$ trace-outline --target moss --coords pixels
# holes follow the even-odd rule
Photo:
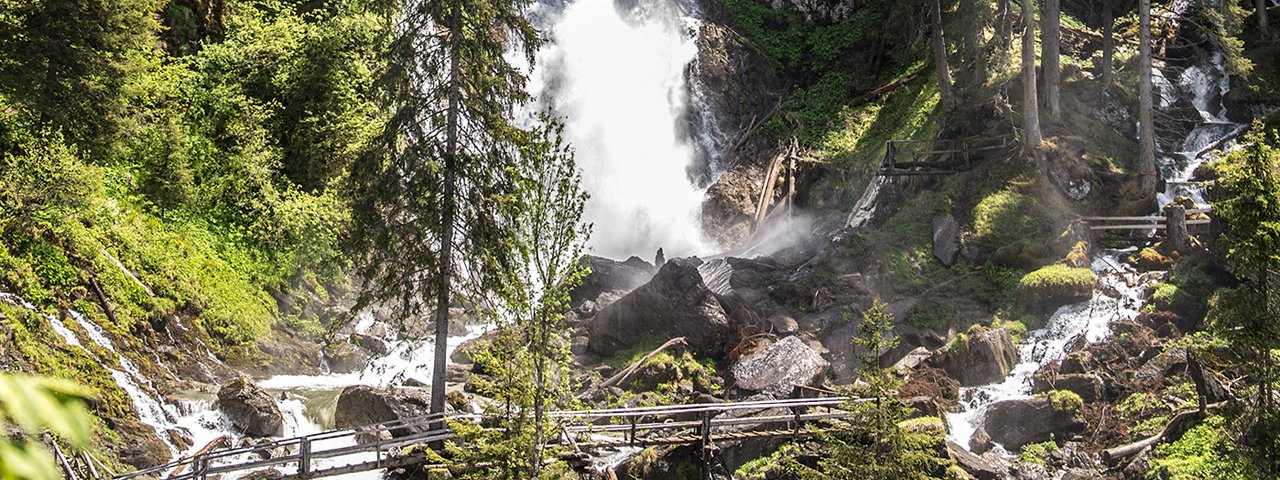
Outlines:
[[[1146,478],[1176,480],[1207,479],[1222,480],[1231,479],[1264,478],[1253,471],[1242,453],[1233,451],[1235,443],[1229,434],[1227,418],[1214,414],[1182,435],[1178,440],[1156,446],[1152,456],[1151,466]]]
[[[1046,456],[1058,450],[1057,443],[1051,440],[1046,442],[1029,444],[1024,446],[1018,456],[1019,461],[1026,464],[1031,464],[1046,465]]]
[[[1097,280],[1096,276],[1090,269],[1069,267],[1065,265],[1050,265],[1023,276],[1018,286],[1024,303],[1036,310],[1042,310],[1088,299]]]
[[[1081,397],[1077,394],[1073,392],[1065,390],[1053,390],[1037,395],[1043,398],[1047,399],[1054,410],[1062,412],[1079,413],[1083,412],[1084,403]]]
[[[1090,259],[1088,251],[1088,241],[1081,240],[1073,245],[1066,257],[1066,265],[1079,268],[1086,268],[1090,266]]]
[[[1021,320],[1011,320],[997,319],[993,324],[993,328],[1005,328],[1011,336],[1014,343],[1020,343],[1025,336],[1028,330],[1027,325]]]
[[[1173,262],[1173,260],[1163,255],[1155,249],[1150,247],[1146,247],[1141,250],[1132,256],[1131,262],[1135,264],[1139,270],[1144,271],[1167,270]]]
[[[988,249],[993,249],[1043,234],[1047,226],[1042,205],[1033,197],[1007,189],[989,194],[980,201],[973,210],[974,238],[979,245]]]

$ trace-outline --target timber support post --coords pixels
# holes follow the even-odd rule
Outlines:
[[[712,480],[712,463],[714,455],[714,446],[711,440],[711,412],[701,412],[701,423],[699,430],[702,441],[703,473],[704,480]]]
[[[1189,235],[1187,228],[1185,207],[1181,205],[1171,205],[1167,207],[1165,214],[1166,218],[1166,234],[1172,248],[1180,254],[1186,254],[1191,251],[1191,247]]]
[[[309,438],[303,438],[300,443],[299,464],[298,469],[300,479],[306,480],[310,478],[311,456],[311,443]]]

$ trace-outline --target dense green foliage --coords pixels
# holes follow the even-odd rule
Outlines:
[[[9,435],[0,442],[0,480],[55,480],[63,477],[55,468],[52,456],[46,448],[34,438],[41,432],[48,431],[69,444],[79,448],[87,447],[91,439],[91,418],[82,401],[89,396],[84,389],[72,381],[25,377],[0,372],[0,427],[9,433],[16,427],[17,435]]]

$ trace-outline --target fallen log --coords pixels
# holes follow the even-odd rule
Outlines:
[[[688,347],[686,337],[678,337],[669,340],[659,347],[640,358],[629,366],[608,379],[601,383],[599,388],[605,388],[623,383],[640,368],[639,367],[650,359],[663,351],[675,347]]]
[[[209,442],[203,447],[188,458],[194,459],[214,451],[232,447],[232,440],[230,436],[226,435],[222,435]],[[191,463],[182,463],[173,469],[168,475],[168,477],[174,477],[184,472]]]
[[[1147,438],[1132,443],[1103,450],[1101,454],[1102,460],[1109,465],[1115,466],[1120,460],[1137,454],[1150,447],[1162,442],[1168,437],[1186,432],[1189,423],[1200,420],[1201,411],[1196,408],[1181,411],[1174,416],[1159,433]],[[1221,402],[1206,406],[1206,411],[1220,408],[1226,402]]]

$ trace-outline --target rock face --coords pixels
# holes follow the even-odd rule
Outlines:
[[[933,233],[933,254],[942,264],[949,267],[954,264],[960,250],[960,232],[959,225],[954,217],[950,213],[943,215],[935,216],[932,221]]]
[[[592,272],[584,278],[581,285],[574,289],[570,294],[572,304],[576,307],[589,300],[593,301],[606,292],[628,292],[642,285],[652,277],[654,272],[653,267],[642,260],[638,262],[630,260],[626,262],[621,262],[602,257],[588,255],[583,257],[581,261],[586,263]]]
[[[1066,440],[1073,435],[1084,431],[1086,424],[1080,411],[1068,408],[1058,409],[1046,398],[1038,398],[998,401],[989,406],[986,415],[985,429],[992,439],[1010,451],[1017,451],[1027,444],[1043,442],[1051,439]]]
[[[967,342],[954,342],[947,351],[944,369],[961,382],[962,386],[981,385],[994,382],[1004,378],[1009,374],[1018,361],[1018,352],[1006,328],[989,329],[975,328],[966,333]]]
[[[813,385],[820,382],[830,370],[830,364],[817,352],[795,336],[787,337],[760,350],[743,359],[733,367],[731,372],[735,387],[744,390],[780,396],[789,395],[795,385]]]
[[[696,258],[679,258],[669,260],[650,281],[597,313],[589,325],[590,337],[588,346],[592,353],[607,357],[645,337],[673,338],[685,337],[692,349],[707,354],[718,354],[723,350],[732,332],[729,318],[717,295],[706,286],[698,269],[703,262]]]
[[[1033,391],[1039,393],[1054,390],[1063,390],[1072,392],[1080,396],[1085,403],[1090,403],[1104,399],[1106,392],[1105,383],[1099,375],[1091,373],[1074,373],[1058,375],[1049,380],[1036,379]]]
[[[242,376],[223,386],[218,393],[218,406],[228,416],[235,427],[248,435],[260,437],[271,436],[279,433],[283,424],[283,416],[272,397],[255,384]]]
[[[428,414],[430,410],[430,398],[428,394],[419,390],[403,388],[382,389],[366,386],[352,386],[347,388],[339,395],[335,412],[335,428],[353,428],[371,424],[421,416]],[[392,435],[397,437],[425,431],[427,427],[423,426],[408,426],[392,430]]]

